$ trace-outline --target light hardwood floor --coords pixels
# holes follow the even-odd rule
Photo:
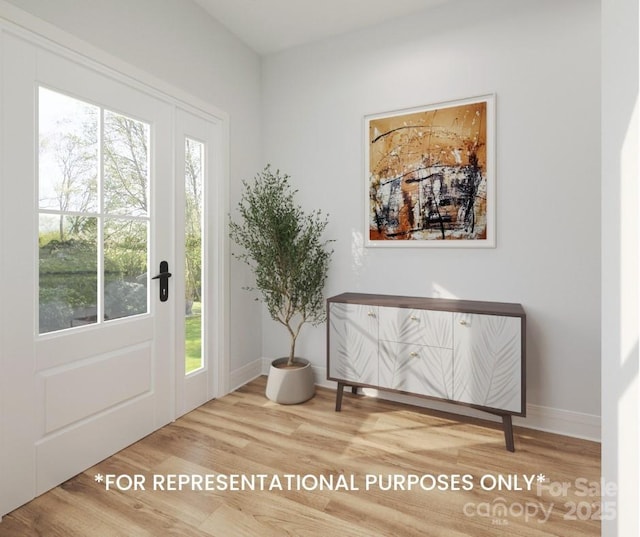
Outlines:
[[[238,537],[303,536],[307,537],[514,536],[600,536],[598,486],[587,487],[585,483],[600,481],[600,446],[596,443],[515,427],[516,453],[506,452],[501,426],[345,393],[342,412],[334,412],[335,392],[320,388],[315,398],[303,405],[279,406],[264,399],[264,378],[260,378],[226,397],[210,402],[11,513],[0,524],[0,537],[144,537]],[[193,476],[188,487],[210,475],[211,483],[199,483],[204,489],[231,483],[232,475],[263,476],[266,488],[278,477],[284,490],[159,490],[161,484],[168,488],[171,475]],[[146,490],[119,490],[94,481],[97,475],[126,475],[119,481],[123,488],[136,473]],[[432,477],[451,487],[456,475],[462,476],[455,486],[469,490],[430,490]],[[321,476],[334,481],[335,490],[309,490]],[[524,477],[546,474],[547,481],[528,490]],[[497,479],[511,480],[511,490],[490,490]],[[389,479],[395,479],[396,490],[386,490]],[[407,486],[408,477],[422,482]],[[366,480],[379,479],[366,490]]]

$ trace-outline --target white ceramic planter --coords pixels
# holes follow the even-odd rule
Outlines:
[[[314,396],[315,392],[315,385],[314,374],[310,362],[304,359],[296,358],[294,363],[299,367],[290,367],[288,368],[278,367],[286,364],[288,358],[280,358],[273,361],[270,367],[265,393],[267,398],[279,404],[297,404],[308,400]]]

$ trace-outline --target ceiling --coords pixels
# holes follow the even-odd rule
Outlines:
[[[257,52],[263,55],[283,50],[290,47],[344,33],[427,9],[452,0],[193,0]]]

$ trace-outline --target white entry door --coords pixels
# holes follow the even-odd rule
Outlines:
[[[211,166],[207,133],[189,135],[187,120],[176,136],[177,107],[116,76],[5,32],[2,37],[2,153],[0,301],[0,446],[0,516],[166,424],[180,414],[214,396],[209,350],[215,347],[201,319],[208,315],[210,327],[217,308],[202,272],[202,259],[211,254],[205,241],[215,238],[184,232],[187,219],[185,205],[194,201],[184,194],[189,165],[199,165],[200,200],[199,230],[206,227],[206,166]],[[200,351],[187,350],[187,339],[200,346]],[[185,273],[190,269],[193,283],[185,283]],[[198,275],[192,266],[196,260],[200,265]],[[184,389],[190,380],[190,396]]]

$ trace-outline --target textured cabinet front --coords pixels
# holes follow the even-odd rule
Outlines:
[[[452,312],[389,307],[379,307],[379,336],[380,340],[444,348],[452,348]]]
[[[379,307],[379,387],[445,399],[452,399],[452,326],[453,314],[449,312],[407,308],[387,307]]]
[[[460,402],[518,413],[523,411],[522,405],[521,326],[521,318],[493,315],[456,313],[454,317],[453,389],[453,399]]]
[[[453,390],[452,349],[394,342],[380,340],[379,376],[379,387],[444,399],[452,399]]]
[[[378,307],[357,304],[331,303],[329,311],[329,354],[331,358],[329,365],[329,377],[365,384],[378,385]]]

